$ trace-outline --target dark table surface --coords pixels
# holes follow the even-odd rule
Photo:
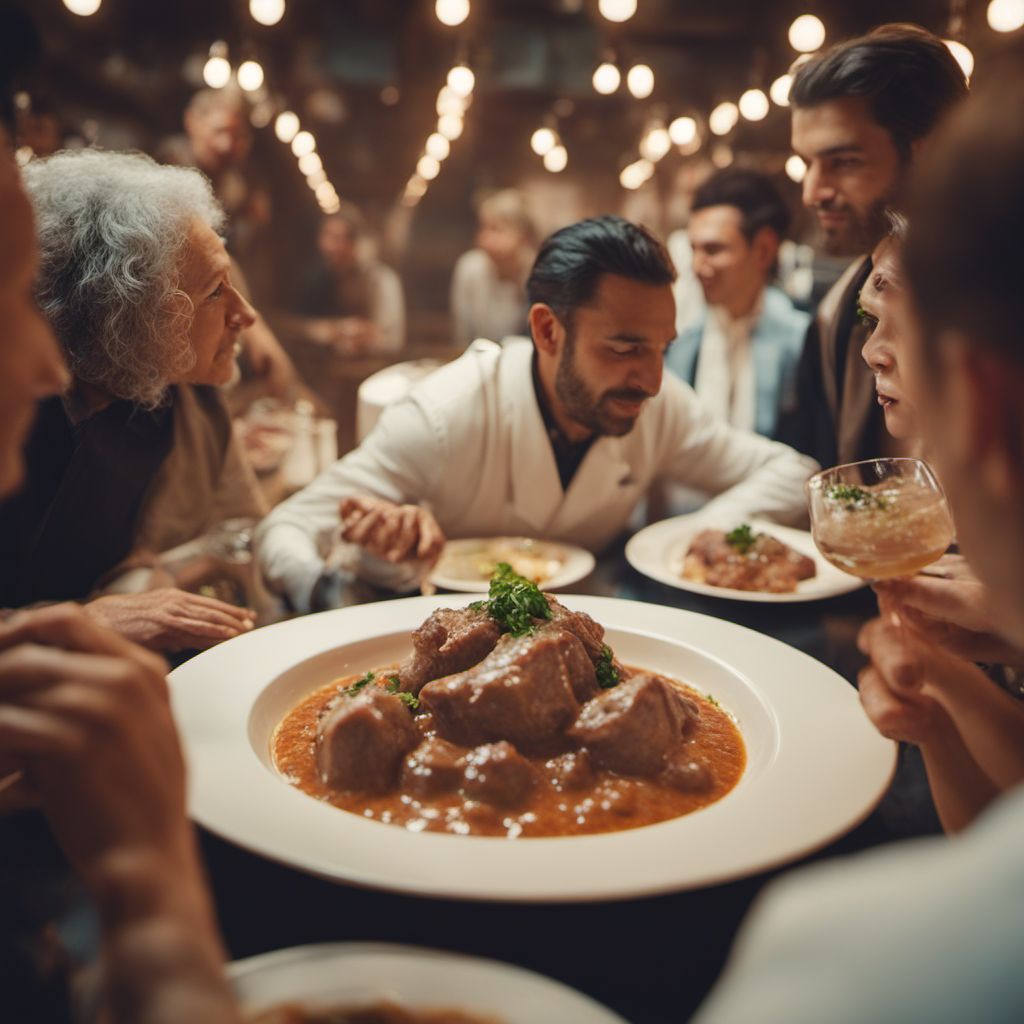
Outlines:
[[[706,995],[722,967],[741,920],[760,889],[777,871],[701,890],[635,900],[584,904],[520,905],[428,899],[360,889],[320,880],[249,853],[204,832],[202,843],[225,938],[232,957],[238,958],[298,944],[331,941],[383,941],[434,947],[503,960],[541,972],[582,990],[637,1024],[685,1021]],[[825,663],[852,682],[863,662],[854,645],[859,626],[876,612],[874,596],[866,589],[824,602],[773,605],[719,600],[681,591],[647,579],[631,569],[620,550],[602,559],[593,575],[572,591],[650,602],[724,618],[783,641]],[[865,821],[843,837],[798,864],[837,856],[889,841],[939,830],[920,761],[913,750],[902,750],[895,780],[883,801]]]

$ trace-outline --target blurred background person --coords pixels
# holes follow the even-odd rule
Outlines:
[[[454,344],[465,349],[475,338],[484,338],[498,342],[508,336],[528,333],[526,281],[537,252],[538,242],[536,228],[528,213],[524,197],[516,189],[505,189],[485,197],[477,207],[478,228],[475,248],[464,253],[456,263],[452,278],[450,301]]]
[[[792,413],[781,417],[777,437],[827,466],[899,452],[899,444],[885,433],[872,375],[860,357],[865,331],[857,316],[857,298],[871,270],[870,252],[886,233],[885,208],[902,206],[912,164],[943,115],[967,94],[965,75],[942,39],[914,25],[885,25],[864,36],[842,42],[801,65],[795,73],[789,97],[792,108],[792,146],[808,167],[803,180],[803,203],[816,211],[827,249],[834,253],[860,254],[820,303],[805,342],[797,377],[797,400]]]
[[[403,286],[396,272],[378,260],[373,253],[374,243],[368,235],[362,213],[352,204],[342,202],[340,210],[321,219],[317,239],[317,260],[309,272],[297,307],[302,318],[295,325],[302,336],[313,343],[330,346],[343,355],[398,353],[405,341],[405,307]]]
[[[668,355],[666,365],[693,386],[707,408],[734,426],[772,437],[781,411],[791,411],[795,401],[795,374],[810,316],[796,309],[786,294],[770,284],[775,274],[779,247],[789,225],[789,211],[769,177],[752,171],[729,169],[716,173],[697,189],[691,210],[688,232],[693,253],[693,271],[701,286],[706,303],[706,313],[678,337]]]
[[[264,508],[233,436],[218,388],[232,376],[239,332],[252,323],[252,310],[231,284],[229,260],[217,232],[224,218],[205,178],[191,169],[162,167],[142,155],[84,151],[60,153],[25,167],[26,182],[36,213],[40,255],[35,297],[61,345],[73,379],[68,391],[43,401],[26,448],[27,477],[21,492],[0,510],[0,549],[5,570],[0,581],[0,606],[18,607],[41,601],[88,598],[129,560],[142,560],[199,535],[231,515],[260,516]],[[144,594],[102,597],[86,606],[93,616],[135,640],[162,650],[206,646],[251,628],[253,613],[218,600],[163,587]]]

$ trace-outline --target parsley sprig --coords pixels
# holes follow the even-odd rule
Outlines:
[[[620,674],[613,664],[614,655],[609,645],[604,645],[595,670],[598,684],[605,689],[615,687],[620,681]]]
[[[743,524],[738,527],[726,535],[726,541],[732,547],[741,555],[746,555],[756,541],[757,536],[752,529],[749,524]]]
[[[386,677],[388,681],[384,686],[385,691],[398,697],[410,710],[415,711],[419,709],[419,699],[411,693],[400,691],[400,680],[397,674]],[[374,671],[368,671],[354,683],[342,690],[344,694],[351,697],[355,696],[369,685],[374,682],[376,677]]]
[[[491,577],[487,601],[472,602],[470,607],[476,610],[484,610],[507,632],[516,637],[527,635],[536,628],[535,619],[551,619],[551,609],[537,584],[516,573],[508,563],[499,562]]]
[[[841,504],[849,511],[869,509],[887,509],[891,503],[890,499],[854,485],[840,484],[831,487],[827,492],[827,499]]]

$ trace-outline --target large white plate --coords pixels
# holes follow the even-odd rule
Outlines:
[[[625,551],[627,560],[640,573],[675,588],[709,596],[743,601],[767,603],[789,603],[821,600],[853,591],[866,585],[864,581],[834,567],[819,553],[810,533],[766,521],[752,520],[750,525],[757,531],[766,532],[801,553],[814,559],[817,571],[816,577],[799,582],[794,593],[770,593],[712,586],[682,577],[684,557],[694,536],[702,530],[713,527],[697,513],[660,521],[645,528],[629,539]],[[732,530],[737,524],[731,523],[717,528]]]
[[[310,1008],[370,1004],[385,998],[409,1008],[453,1008],[495,1017],[508,1024],[626,1024],[621,1017],[567,986],[527,970],[490,960],[431,950],[384,944],[337,943],[290,948],[232,963],[228,968],[229,977],[245,1010],[261,1011],[292,1000]]]
[[[546,590],[555,590],[569,586],[585,578],[594,569],[595,559],[591,552],[580,547],[559,542],[537,541],[530,538],[506,537],[502,538],[477,538],[461,539],[448,542],[430,578],[435,586],[458,592],[485,593],[489,590],[489,580],[482,580],[461,574],[451,560],[482,545],[498,540],[536,545],[539,551],[551,550],[562,561],[562,565],[551,577],[540,584]]]
[[[623,661],[670,674],[715,697],[736,718],[747,745],[748,767],[734,790],[719,802],[687,816],[624,832],[578,837],[513,839],[412,832],[345,812],[289,786],[272,767],[269,741],[278,722],[304,695],[336,677],[392,661],[410,650],[409,633],[437,607],[465,605],[471,597],[449,595],[387,601],[313,615],[258,629],[200,654],[171,673],[172,701],[190,766],[190,813],[204,827],[252,851],[328,879],[431,896],[510,901],[582,901],[629,897],[708,885],[772,867],[824,845],[863,819],[885,792],[895,765],[895,744],[880,737],[862,713],[855,690],[830,669],[778,641],[722,620],[646,603],[595,597],[565,596],[568,607],[585,611],[606,626],[608,641]]]

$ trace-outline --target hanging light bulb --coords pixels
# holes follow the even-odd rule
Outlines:
[[[642,156],[653,163],[663,158],[671,150],[672,142],[669,131],[662,127],[656,127],[649,130],[641,141],[639,148]]]
[[[438,20],[443,24],[450,27],[458,26],[466,20],[470,12],[470,0],[436,0],[435,7],[435,13]]]
[[[548,152],[559,142],[556,133],[551,129],[547,127],[541,127],[534,131],[531,137],[530,144],[533,152],[540,156],[544,156]]]
[[[291,145],[292,152],[297,158],[313,152],[316,148],[316,142],[314,136],[308,131],[301,131],[296,134],[292,140]]]
[[[800,156],[793,154],[787,160],[785,164],[785,171],[788,177],[796,183],[801,183],[806,173],[806,165],[804,161]]]
[[[449,140],[439,133],[434,131],[428,138],[425,145],[425,153],[438,161],[442,161],[447,158],[450,152],[450,144]]]
[[[298,160],[298,166],[301,173],[308,176],[322,169],[322,159],[315,151],[302,155]]]
[[[281,19],[285,12],[285,0],[250,0],[249,5],[250,14],[257,23],[266,26],[276,25]]]
[[[759,121],[764,119],[768,113],[770,108],[769,99],[761,89],[749,89],[742,94],[739,101],[739,111],[744,118],[750,121]]]
[[[600,13],[606,20],[616,23],[621,23],[627,21],[637,12],[637,0],[599,0],[598,8]]]
[[[606,62],[598,66],[593,73],[592,82],[595,91],[602,95],[610,95],[618,89],[621,81],[621,74],[619,70],[614,64]]]
[[[264,70],[258,62],[250,60],[242,63],[237,70],[237,78],[239,86],[244,90],[252,92],[260,88],[264,81]]]
[[[290,143],[298,132],[300,127],[300,122],[298,116],[293,112],[289,110],[280,113],[276,118],[274,128],[275,134],[278,140],[286,144]]]
[[[964,43],[954,40],[944,40],[945,44],[962,70],[965,77],[969,80],[973,72],[975,64],[975,59],[971,50]]]
[[[550,149],[543,157],[544,168],[553,173],[558,173],[564,170],[567,165],[568,159],[567,151],[564,146],[559,144]]]
[[[824,24],[817,16],[806,14],[798,17],[794,20],[789,29],[788,36],[791,46],[799,52],[813,52],[820,49],[825,40],[826,32]]]
[[[783,74],[771,84],[769,92],[772,102],[779,106],[789,106],[789,94],[792,83],[792,74]]]
[[[655,79],[653,71],[647,64],[636,64],[629,69],[626,77],[628,90],[636,99],[644,99],[650,96],[654,89]]]
[[[709,116],[709,127],[713,134],[721,136],[729,133],[735,126],[739,117],[739,111],[736,105],[727,101],[716,106]]]
[[[987,9],[987,20],[990,27],[995,31],[1003,33],[1012,32],[1024,26],[1024,0],[992,0]]]
[[[679,146],[684,146],[690,143],[697,134],[697,125],[695,119],[687,116],[675,118],[670,124],[668,130],[671,142]]]
[[[101,0],[63,0],[65,7],[72,13],[81,16],[90,16],[96,13],[101,5]]]
[[[462,117],[459,115],[450,113],[442,115],[438,120],[437,129],[439,134],[450,141],[453,141],[459,138],[463,132],[464,124]]]
[[[447,77],[447,86],[456,96],[467,97],[473,90],[475,83],[475,74],[467,65],[458,65],[451,68]]]
[[[219,56],[211,56],[206,62],[203,69],[203,79],[207,86],[213,89],[220,89],[227,85],[230,80],[232,68],[229,62],[226,58]]]

